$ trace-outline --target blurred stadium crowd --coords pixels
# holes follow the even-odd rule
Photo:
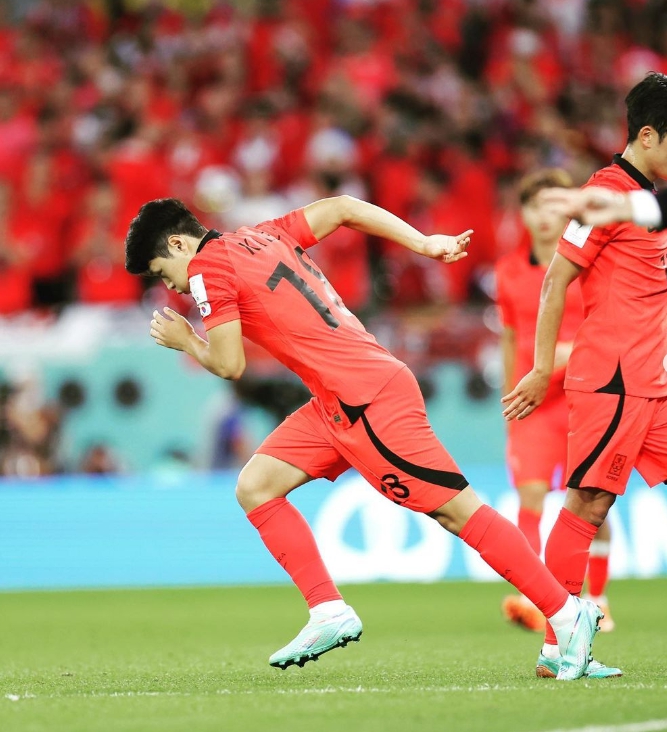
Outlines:
[[[453,267],[437,266],[387,242],[367,240],[360,233],[339,229],[314,255],[346,303],[356,312],[381,314],[419,307],[489,303],[493,297],[493,262],[525,239],[515,187],[521,176],[544,166],[564,166],[579,184],[625,146],[624,95],[649,70],[667,71],[667,2],[663,0],[215,0],[20,0],[0,3],[0,315],[5,318],[58,311],[73,302],[124,306],[141,303],[148,285],[124,273],[123,242],[128,223],[147,199],[173,195],[186,201],[209,226],[224,230],[270,218],[324,196],[347,193],[372,201],[402,217],[426,233],[476,230],[469,257]],[[53,443],[48,409],[40,418],[46,445]],[[175,301],[169,303],[186,313],[189,305]]]

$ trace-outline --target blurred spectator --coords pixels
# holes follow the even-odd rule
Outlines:
[[[0,276],[2,280],[2,288],[0,288],[0,315],[9,315],[21,312],[29,308],[32,302],[32,281],[28,264],[28,258],[25,253],[12,245],[9,226],[11,203],[11,189],[9,185],[0,181]]]
[[[118,212],[118,197],[115,189],[109,181],[100,181],[90,188],[81,208],[81,216],[72,227],[69,244],[70,263],[74,267],[77,296],[80,301],[86,303],[131,304],[139,301],[141,294],[141,282],[127,273],[124,267],[124,239],[126,230],[122,228]]]
[[[3,385],[0,391],[0,475],[28,478],[53,474],[59,471],[57,452],[61,414],[57,407],[44,401],[39,383],[28,374],[12,383]]]
[[[102,443],[95,443],[88,448],[82,456],[79,463],[77,472],[94,475],[113,475],[120,472],[120,465],[116,457],[108,446]]]

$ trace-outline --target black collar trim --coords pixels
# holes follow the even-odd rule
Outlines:
[[[529,255],[528,261],[531,266],[539,266],[539,263],[540,264],[532,250],[530,250]]]
[[[654,184],[633,165],[623,158],[621,154],[615,154],[613,157],[612,164],[617,164],[644,189],[649,190],[655,193],[656,191]]]
[[[198,254],[208,242],[214,239],[217,239],[221,237],[221,233],[214,229],[210,229],[207,233],[202,239],[197,249]]]

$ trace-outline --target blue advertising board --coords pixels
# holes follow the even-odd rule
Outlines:
[[[75,476],[26,481],[0,480],[0,590],[105,587],[263,584],[289,581],[283,570],[273,561],[241,510],[234,497],[235,474],[225,472],[102,478]],[[312,525],[325,561],[338,582],[403,581],[430,581],[445,579],[491,580],[497,578],[475,553],[427,517],[402,509],[387,501],[352,470],[332,484],[324,480],[313,481],[289,496]],[[610,515],[612,534],[611,573],[617,577],[649,577],[667,574],[667,496],[664,487],[650,490],[634,475],[626,496],[619,498]],[[507,482],[504,465],[466,466],[464,472],[481,497],[509,518],[516,517],[517,497]],[[548,500],[542,529],[545,537],[562,501],[562,494],[551,494]]]

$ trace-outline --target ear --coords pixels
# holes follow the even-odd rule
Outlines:
[[[652,147],[654,142],[657,142],[659,139],[659,135],[655,129],[648,125],[644,125],[640,130],[638,134],[638,138],[644,148],[647,149]]]
[[[184,237],[181,235],[176,234],[169,236],[167,242],[169,251],[172,256],[179,254],[187,253],[187,246]]]

